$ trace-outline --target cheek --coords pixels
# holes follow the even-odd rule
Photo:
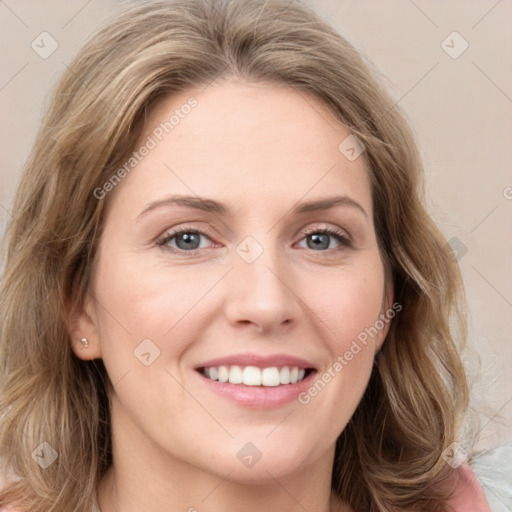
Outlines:
[[[375,328],[382,312],[384,285],[384,274],[379,260],[372,258],[363,266],[341,269],[332,276],[323,292],[315,287],[316,293],[310,293],[310,305],[315,308],[315,312],[322,321],[324,336],[323,341],[327,346],[330,356],[325,367],[321,368],[310,388],[298,400],[315,417],[322,418],[329,423],[332,437],[336,437],[343,429],[355,410],[365,390],[372,371],[375,352],[375,345],[384,334],[384,330]]]
[[[97,303],[98,333],[101,345],[101,356],[114,387],[117,398],[132,419],[140,422],[139,428],[144,429],[144,417],[150,417],[152,422],[163,424],[172,416],[184,411],[188,402],[184,393],[175,382],[174,377],[181,381],[179,362],[183,355],[197,337],[193,335],[196,327],[193,321],[194,306],[211,286],[215,276],[211,276],[206,283],[195,275],[182,269],[171,272],[142,265],[136,257],[117,254],[99,262],[94,283],[94,292]]]
[[[326,338],[329,342],[329,348],[334,356],[345,352],[358,337],[364,338],[364,334],[375,325],[382,311],[384,287],[384,276],[379,261],[373,261],[358,268],[343,269],[331,275],[322,287],[314,286],[307,294],[310,298],[310,306],[322,320],[325,325]],[[367,339],[368,345],[378,340],[378,334]]]
[[[143,259],[130,255],[118,255],[101,261],[96,273],[94,293],[99,305],[99,333],[102,346],[103,358],[108,362],[120,365],[123,358],[128,358],[128,362],[133,362],[133,353],[142,341],[149,338],[161,351],[160,365],[163,361],[170,363],[188,347],[199,324],[194,321],[209,290],[213,288],[225,271],[221,269],[208,268],[201,272],[185,265],[171,269],[162,267],[162,263],[142,264]]]

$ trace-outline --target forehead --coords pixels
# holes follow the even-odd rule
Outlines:
[[[271,84],[225,81],[207,87],[188,90],[161,100],[150,112],[137,147],[151,146],[122,185],[126,202],[133,205],[171,193],[214,197],[225,203],[236,205],[241,209],[263,209],[327,195],[351,195],[371,212],[371,196],[364,153],[353,161],[339,148],[351,134],[315,96],[291,87]]]

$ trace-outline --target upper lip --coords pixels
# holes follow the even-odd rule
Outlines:
[[[247,353],[245,354],[235,354],[224,357],[217,358],[206,361],[196,366],[195,369],[223,366],[253,366],[261,368],[290,366],[307,369],[315,369],[315,365],[308,360],[285,354],[261,355]]]

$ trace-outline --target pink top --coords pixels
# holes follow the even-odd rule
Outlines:
[[[457,475],[460,478],[457,490],[449,503],[452,508],[451,512],[491,512],[482,488],[475,474],[468,464],[463,464],[459,469]],[[13,509],[9,508],[0,508],[0,512],[18,512]]]

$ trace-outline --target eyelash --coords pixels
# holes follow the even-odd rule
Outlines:
[[[301,240],[309,235],[314,234],[326,234],[331,236],[336,239],[343,248],[348,248],[352,246],[352,242],[350,238],[345,234],[342,231],[331,228],[327,228],[319,229],[311,228],[304,231],[303,236]],[[336,250],[335,248],[330,250]],[[324,251],[318,251],[321,252],[326,252]]]
[[[176,249],[165,245],[177,236],[186,233],[191,233],[204,236],[209,239],[211,238],[205,233],[195,228],[185,226],[178,229],[167,232],[160,238],[156,241],[156,245],[172,253],[187,253],[194,254],[202,249],[184,250]],[[352,247],[352,242],[350,238],[341,231],[331,228],[316,229],[311,228],[304,231],[301,240],[312,234],[325,234],[333,237],[340,245],[340,247],[333,249],[319,250],[314,252],[327,252],[341,250]]]

